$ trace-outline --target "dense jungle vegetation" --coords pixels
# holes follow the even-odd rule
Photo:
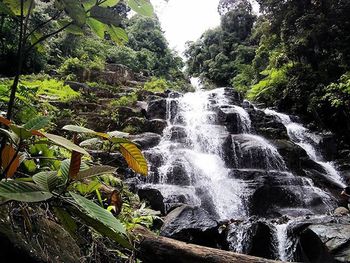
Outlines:
[[[350,23],[349,25],[350,2],[346,0],[293,0],[289,1],[269,0],[258,0],[260,7],[260,15],[253,14],[251,3],[246,0],[233,1],[227,0],[221,0],[218,10],[221,15],[221,25],[217,28],[206,31],[198,41],[188,43],[186,54],[189,74],[200,77],[204,80],[220,86],[231,85],[238,89],[250,100],[265,103],[269,106],[275,106],[281,111],[297,114],[305,117],[309,121],[315,121],[319,128],[330,129],[345,137],[349,143],[350,114],[349,110],[350,80]]]
[[[60,0],[51,1],[41,0],[0,0],[0,126],[1,137],[0,182],[0,239],[2,244],[7,238],[23,251],[31,252],[31,257],[4,248],[2,260],[15,256],[12,260],[31,262],[29,258],[37,260],[49,259],[56,256],[65,262],[134,262],[138,261],[133,248],[138,237],[130,233],[138,224],[151,229],[154,220],[158,220],[158,212],[148,209],[143,202],[124,185],[123,178],[128,172],[146,176],[148,172],[147,162],[137,145],[127,138],[128,133],[108,129],[95,131],[82,126],[87,123],[86,117],[78,117],[73,111],[74,105],[86,111],[86,105],[99,106],[98,94],[104,94],[106,102],[98,120],[91,120],[92,125],[98,125],[103,117],[119,127],[117,109],[133,105],[144,92],[163,92],[167,89],[185,90],[190,86],[182,71],[184,65],[181,58],[169,48],[158,19],[154,14],[152,4],[147,0],[84,0],[80,1]],[[92,150],[108,154],[117,153],[123,158],[118,162],[106,165],[93,155]],[[64,126],[57,121],[68,117],[69,125]],[[44,238],[50,231],[56,231],[53,238]],[[66,252],[58,252],[58,244],[66,247]],[[70,236],[64,236],[60,228],[64,228]],[[123,84],[117,77],[127,77]],[[22,237],[29,237],[30,241],[23,242]],[[38,240],[31,239],[32,235],[39,236]],[[72,84],[79,86],[72,90]]]

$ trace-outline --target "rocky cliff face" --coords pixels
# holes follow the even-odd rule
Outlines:
[[[143,182],[138,182],[133,179],[128,179],[141,193],[141,197],[149,201],[152,207],[167,215],[161,233],[181,240],[202,244],[273,259],[292,260],[309,260],[315,262],[310,247],[306,246],[308,238],[318,242],[320,251],[329,258],[346,262],[344,255],[334,252],[326,243],[322,231],[331,231],[326,224],[321,232],[307,226],[331,213],[338,205],[345,205],[339,194],[344,185],[344,176],[347,172],[346,165],[339,166],[331,156],[337,155],[331,135],[313,133],[298,122],[298,118],[270,110],[260,109],[241,99],[238,93],[228,87],[211,91],[200,91],[185,95],[170,93],[167,98],[149,97],[147,112],[148,121],[161,120],[167,124],[157,145],[153,143],[144,143],[144,152],[150,163],[150,176]],[[346,227],[349,222],[347,218],[338,219],[327,217],[330,222],[335,221],[339,228]],[[212,225],[209,238],[207,227],[199,223],[214,221],[218,223],[216,227]],[[144,138],[152,142],[148,133]]]

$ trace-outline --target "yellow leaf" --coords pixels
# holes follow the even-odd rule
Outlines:
[[[148,169],[147,162],[142,153],[136,146],[135,144],[129,143],[121,143],[119,149],[126,161],[129,167],[135,171],[135,172],[145,176],[147,176],[148,172]]]

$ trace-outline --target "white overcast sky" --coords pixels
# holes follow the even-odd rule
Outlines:
[[[205,30],[216,27],[220,24],[220,17],[217,11],[219,0],[169,0],[168,2],[164,0],[151,0],[152,3],[159,18],[166,37],[171,47],[181,54],[184,50],[186,41],[195,41],[202,35]],[[256,11],[258,6],[253,6]]]

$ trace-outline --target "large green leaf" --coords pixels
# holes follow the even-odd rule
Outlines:
[[[87,21],[87,23],[93,32],[102,39],[104,39],[104,37],[106,29],[106,25],[103,23],[93,18],[88,18]]]
[[[82,0],[82,4],[83,4],[85,10],[87,11],[91,9],[91,7],[92,7],[97,4],[95,3],[98,1],[94,0]]]
[[[81,182],[77,182],[73,184],[73,186],[80,194],[84,196],[92,193],[96,191],[97,190],[99,190],[102,185],[99,181],[95,180],[91,180],[93,181]]]
[[[87,178],[104,174],[116,172],[116,168],[115,167],[107,166],[92,166],[91,168],[79,172],[77,176],[77,180],[81,180],[85,178]]]
[[[25,125],[24,123],[23,128],[27,129],[28,130],[38,130],[43,128],[47,126],[50,122],[50,119],[52,118],[45,116],[39,116],[29,120]]]
[[[129,136],[129,133],[122,132],[118,131],[114,131],[106,133],[111,137],[125,137]]]
[[[89,153],[85,150],[72,142],[68,140],[63,137],[56,135],[48,133],[42,133],[45,137],[56,144],[61,146],[69,150],[74,151],[87,155],[89,155]]]
[[[62,129],[79,133],[83,133],[96,135],[107,139],[110,137],[109,135],[105,133],[97,132],[93,130],[80,126],[72,125],[67,125],[62,128]]]
[[[67,182],[69,178],[70,159],[66,159],[61,162],[61,164],[60,168],[59,173],[61,176],[63,180],[64,185],[66,182],[67,184]]]
[[[26,139],[32,136],[32,133],[26,129],[24,127],[13,124],[10,124],[9,126],[12,131],[21,139]]]
[[[67,211],[62,208],[58,207],[53,207],[54,213],[59,220],[62,225],[71,235],[71,236],[75,237],[78,227],[75,221],[72,217]]]
[[[64,130],[71,131],[79,133],[86,133],[93,134],[97,133],[95,131],[81,126],[73,125],[67,125],[62,128]]]
[[[126,44],[124,43],[128,42],[128,36],[125,30],[119,27],[116,27],[112,25],[108,27],[108,32],[111,38],[116,44],[121,45]]]
[[[0,1],[0,14],[6,14],[11,16],[15,16],[15,14],[7,5]]]
[[[103,141],[99,138],[90,138],[92,139],[88,139],[83,141],[79,144],[79,146],[84,147],[89,147],[96,146],[102,143]]]
[[[128,5],[131,9],[139,14],[146,16],[153,16],[154,10],[150,0],[127,0],[127,3]]]
[[[71,160],[70,159],[66,159],[61,162],[60,171],[59,169],[59,174],[62,178],[65,184],[67,182],[69,178],[69,174],[70,164]],[[84,171],[90,168],[83,162],[82,162],[80,166],[80,172]]]
[[[69,33],[76,35],[83,35],[84,33],[84,32],[81,26],[78,25],[73,23],[67,19],[62,19],[64,20],[59,20],[58,23],[61,27],[66,27],[65,30]]]
[[[110,140],[110,141],[116,144],[125,143],[136,144],[131,141],[125,138],[122,138],[112,137],[108,139]]]
[[[3,3],[7,5],[10,9],[15,15],[20,16],[21,14],[21,0],[3,0]],[[28,13],[30,6],[32,11],[33,10],[35,6],[35,1],[33,0],[23,0],[23,14],[25,17]]]
[[[107,234],[115,240],[124,246],[130,247],[130,245],[126,238],[126,231],[124,227],[119,220],[114,217],[110,212],[103,208],[98,205],[92,201],[74,193],[70,191],[70,194],[73,198],[79,207],[81,212],[86,216],[82,218],[89,224],[89,225],[102,234]]]
[[[54,190],[63,183],[62,177],[59,177],[55,171],[52,171],[48,172],[41,172],[36,174],[32,177],[34,182],[38,185],[43,189],[48,191],[51,192]]]
[[[38,32],[33,32],[30,36],[30,41],[32,45],[35,45],[35,47],[39,53],[44,53],[45,51],[44,47],[43,45],[39,43],[40,39],[43,37],[42,33]]]
[[[90,13],[91,17],[105,24],[109,25],[120,26],[121,24],[122,19],[119,14],[115,10],[105,7],[97,6],[93,6],[91,9]]]
[[[120,0],[105,0],[104,2],[100,4],[100,6],[107,7],[112,7],[118,4]]]
[[[17,144],[19,139],[19,138],[15,133],[2,128],[0,128],[0,133],[2,133],[6,135],[9,139],[11,139],[13,143]]]
[[[129,167],[135,171],[135,172],[145,176],[147,176],[148,172],[148,167],[147,162],[142,153],[136,146],[135,144],[131,143],[121,143],[119,149],[126,161]]]
[[[38,186],[32,183],[17,181],[9,180],[7,181],[1,181],[0,184],[0,196],[11,200],[27,202],[37,202],[44,201],[51,198],[52,194],[49,192],[44,190]]]
[[[68,16],[74,20],[77,25],[84,25],[86,21],[86,13],[80,1],[76,0],[75,1],[71,0],[61,0],[61,1]]]

